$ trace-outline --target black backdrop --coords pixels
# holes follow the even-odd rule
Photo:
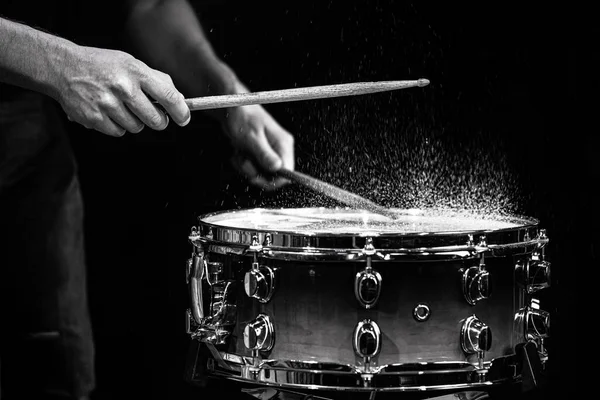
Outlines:
[[[265,107],[296,137],[298,169],[381,201],[377,188],[391,183],[390,174],[407,186],[430,153],[421,147],[432,139],[442,151],[462,153],[471,168],[457,171],[478,176],[489,196],[503,196],[517,199],[519,213],[538,218],[550,237],[549,256],[553,263],[553,286],[545,307],[552,313],[552,385],[578,386],[572,362],[570,325],[574,317],[573,284],[577,269],[585,266],[593,252],[592,243],[580,237],[581,222],[593,218],[588,178],[597,178],[598,164],[591,159],[592,138],[570,118],[575,101],[575,55],[565,47],[567,31],[550,10],[518,7],[414,4],[394,1],[349,2],[328,0],[269,4],[218,0],[193,3],[217,52],[231,65],[252,91],[348,82],[429,78],[430,87],[357,98],[335,99],[272,105]],[[181,381],[187,340],[183,319],[187,298],[183,265],[192,250],[186,238],[198,215],[211,211],[290,201],[284,194],[265,193],[249,186],[229,167],[227,142],[220,137],[219,125],[197,113],[189,126],[115,139],[75,128],[72,137],[78,156],[85,199],[91,309],[97,344],[99,393],[123,396],[146,394],[150,398],[183,398],[184,394],[196,398],[204,393],[191,390]],[[408,167],[406,174],[388,167],[393,159]],[[393,203],[395,190],[382,199]],[[378,149],[398,147],[382,156]],[[354,174],[345,165],[355,165]]]

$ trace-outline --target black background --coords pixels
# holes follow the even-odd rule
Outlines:
[[[553,9],[503,5],[412,4],[408,2],[378,1],[363,2],[317,1],[265,4],[225,0],[193,3],[215,49],[253,91],[349,82],[428,78],[432,83],[427,87],[357,98],[332,99],[265,106],[296,138],[298,169],[380,201],[373,188],[390,183],[389,160],[395,156],[402,165],[417,166],[402,177],[408,185],[422,161],[422,145],[430,140],[450,152],[462,152],[471,169],[458,168],[458,173],[478,174],[489,196],[507,196],[507,189],[497,179],[510,175],[509,197],[517,199],[516,212],[539,219],[550,238],[548,257],[553,262],[551,295],[545,305],[552,315],[551,386],[569,388],[581,385],[574,367],[573,334],[575,277],[593,260],[593,241],[583,233],[593,218],[591,180],[598,178],[598,164],[591,156],[596,139],[576,121],[576,51],[570,48],[571,30]],[[285,192],[267,193],[248,186],[229,166],[229,148],[216,123],[196,112],[186,129],[172,126],[163,132],[148,131],[116,139],[74,127],[72,137],[78,158],[85,201],[91,308],[97,344],[99,393],[126,396],[143,393],[151,398],[198,398],[204,392],[191,390],[182,382],[183,362],[188,343],[183,317],[187,304],[184,265],[192,249],[186,238],[198,215],[211,211],[254,206],[288,199]],[[378,149],[393,146],[406,146],[389,155],[377,157]],[[355,165],[360,174],[348,173],[346,166]],[[590,91],[598,83],[587,81]]]

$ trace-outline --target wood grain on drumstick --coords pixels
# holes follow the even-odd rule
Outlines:
[[[347,191],[336,186],[299,172],[286,169],[281,169],[276,173],[280,176],[318,192],[343,203],[350,207],[358,209],[362,209],[391,218],[394,218],[398,215],[392,211],[356,194]]]
[[[185,100],[188,106],[191,111],[221,108],[257,104],[262,104],[286,102],[360,95],[416,87],[423,87],[429,85],[429,80],[425,79],[412,80],[388,81],[351,83],[308,87],[256,92],[252,92],[229,95],[208,96],[193,98],[189,98]]]

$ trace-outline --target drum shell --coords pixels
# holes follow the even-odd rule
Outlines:
[[[461,345],[461,328],[467,318],[474,315],[492,329],[492,345],[483,357],[488,360],[514,353],[515,346],[520,340],[519,333],[514,331],[514,316],[523,305],[522,291],[515,282],[515,261],[513,256],[485,257],[485,270],[490,273],[493,290],[491,296],[471,305],[466,300],[463,291],[463,278],[466,268],[480,268],[481,257],[449,260],[390,261],[374,260],[370,265],[382,278],[380,296],[374,308],[367,309],[357,300],[354,290],[356,275],[367,266],[366,261],[296,261],[259,257],[259,264],[270,267],[275,273],[274,291],[270,300],[265,303],[246,295],[243,284],[244,274],[251,269],[253,259],[250,255],[209,253],[205,256],[208,261],[222,263],[224,267],[222,279],[235,281],[236,322],[224,351],[243,356],[252,356],[252,351],[244,347],[243,332],[246,325],[260,314],[268,315],[275,332],[275,343],[270,351],[261,353],[262,358],[270,360],[330,363],[345,365],[361,365],[364,360],[355,353],[353,346],[353,333],[358,322],[368,319],[377,323],[381,331],[381,352],[370,361],[375,365],[458,362],[477,362],[477,354],[465,354]],[[417,305],[426,305],[431,312],[426,320],[418,321],[413,314]]]

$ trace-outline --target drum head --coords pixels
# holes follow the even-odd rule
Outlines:
[[[507,216],[494,216],[457,211],[418,210],[392,209],[396,217],[392,218],[367,211],[347,209],[316,208],[266,209],[254,209],[223,212],[201,217],[202,222],[216,226],[238,229],[309,235],[368,235],[391,234],[399,235],[452,232],[491,231],[505,229],[512,229],[537,223],[533,220]]]
[[[329,249],[336,252],[342,249],[352,250],[364,246],[365,238],[370,238],[375,248],[400,252],[416,250],[420,252],[434,251],[441,247],[455,251],[455,247],[472,248],[479,246],[502,247],[527,247],[533,238],[539,244],[538,220],[516,216],[482,214],[466,211],[456,211],[413,209],[391,209],[396,214],[394,218],[362,210],[335,208],[286,208],[276,209],[257,208],[251,209],[225,211],[204,215],[199,218],[199,228],[190,238],[233,245],[251,245],[254,240],[275,250],[311,252],[316,249]]]

